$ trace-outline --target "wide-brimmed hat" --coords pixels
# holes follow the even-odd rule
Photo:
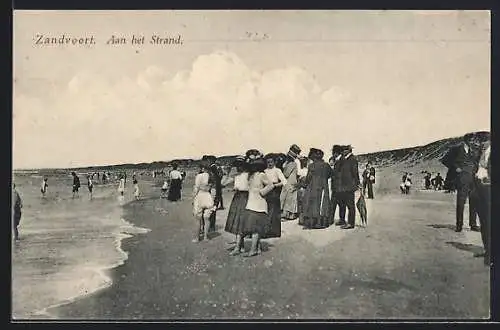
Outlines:
[[[245,154],[245,162],[249,167],[254,169],[258,171],[262,171],[267,167],[266,162],[263,155],[259,150],[255,149],[249,149]]]
[[[293,144],[289,149],[287,155],[294,158],[297,158],[301,152],[301,150],[299,146],[295,144]]]
[[[333,145],[332,150],[332,154],[337,154],[343,151],[343,147],[341,145],[335,144],[337,145]]]
[[[205,161],[213,163],[217,160],[217,157],[216,157],[212,155],[203,155],[202,160],[203,161]]]
[[[240,166],[244,164],[245,164],[246,159],[245,156],[241,155],[239,155],[233,160],[232,165],[233,166]]]
[[[322,159],[324,155],[324,152],[322,150],[315,148],[311,148],[309,152],[308,158],[312,159],[315,160],[313,159],[319,160],[317,159]]]

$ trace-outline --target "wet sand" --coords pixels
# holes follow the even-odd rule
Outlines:
[[[334,227],[323,230],[302,231],[295,221],[282,223],[282,238],[265,240],[263,254],[257,257],[229,256],[228,249],[235,236],[224,232],[226,210],[217,212],[217,232],[211,240],[199,243],[191,243],[196,225],[191,215],[191,188],[186,186],[182,201],[174,203],[158,199],[159,191],[144,191],[146,198],[125,206],[125,219],[139,226],[151,229],[147,235],[138,235],[123,241],[122,248],[130,254],[125,264],[112,270],[113,286],[65,306],[49,311],[62,319],[157,319],[361,319],[384,318],[423,319],[476,319],[489,317],[489,269],[483,265],[483,258],[474,258],[473,253],[481,250],[480,234],[466,230],[461,233],[454,233],[454,196],[440,192],[415,192],[411,195],[387,194],[368,201],[370,226],[347,231]],[[232,192],[224,192],[225,206],[229,208]]]

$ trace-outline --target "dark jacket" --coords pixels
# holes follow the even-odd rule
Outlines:
[[[460,168],[465,172],[472,174],[476,173],[478,168],[479,158],[480,156],[477,151],[470,147],[467,154],[462,144],[457,149],[452,165],[455,169]]]
[[[359,187],[360,183],[358,167],[358,162],[355,156],[351,155],[348,159],[341,158],[339,166],[338,179],[335,183],[335,191],[340,192],[351,192],[356,191]]]

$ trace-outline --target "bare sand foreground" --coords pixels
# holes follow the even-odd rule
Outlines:
[[[262,255],[251,258],[229,256],[227,250],[234,237],[223,230],[226,211],[219,211],[217,219],[218,233],[208,242],[192,243],[194,222],[191,216],[190,186],[185,187],[182,202],[172,203],[158,199],[159,188],[145,187],[145,198],[125,206],[125,219],[139,226],[149,228],[151,232],[124,240],[123,249],[129,253],[129,259],[122,265],[112,271],[113,285],[88,297],[50,311],[59,318],[68,319],[340,319],[403,318],[420,319],[476,319],[489,317],[490,295],[489,269],[483,265],[483,258],[474,258],[473,253],[481,250],[480,234],[466,230],[461,233],[454,233],[454,195],[437,192],[416,192],[408,197],[394,191],[369,201],[369,227],[345,231],[333,227],[324,230],[304,231],[294,222],[283,223],[281,238],[267,240]],[[227,209],[233,194],[227,191],[224,196]]]

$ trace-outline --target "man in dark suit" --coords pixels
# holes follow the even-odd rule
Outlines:
[[[346,146],[343,152],[340,165],[336,187],[336,195],[339,201],[340,208],[347,207],[348,213],[348,223],[340,228],[345,229],[353,229],[355,226],[355,215],[356,211],[355,202],[355,191],[359,189],[361,190],[358,166],[358,162],[355,156],[353,155],[351,146]]]
[[[338,145],[334,145],[332,149],[333,174],[331,181],[331,191],[332,189],[331,198],[331,209],[332,223],[334,223],[334,217],[338,205],[339,208],[339,216],[340,220],[335,224],[338,226],[345,226],[346,222],[345,219],[346,209],[345,205],[340,205],[336,192],[339,179],[340,168],[342,157],[342,150],[343,152],[342,146]]]
[[[476,199],[475,203],[478,212],[481,230],[481,235],[484,248],[484,253],[477,254],[476,257],[484,257],[484,264],[489,266],[491,263],[491,190],[491,159],[490,155],[491,151],[491,146],[490,141],[486,141],[483,146],[478,166],[478,170],[475,177],[475,188],[476,194],[473,195]]]
[[[442,163],[450,169],[454,169],[457,174],[456,183],[457,194],[456,217],[456,232],[461,232],[463,225],[463,218],[464,206],[467,199],[469,199],[469,225],[472,231],[479,231],[479,228],[477,224],[477,217],[476,208],[474,204],[475,198],[470,198],[474,191],[474,177],[477,170],[479,158],[477,153],[472,144],[473,134],[468,133],[463,138],[463,142],[459,145],[451,148],[447,155],[443,158]]]

